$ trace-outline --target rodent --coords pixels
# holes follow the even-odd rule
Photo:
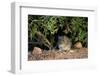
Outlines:
[[[66,36],[58,36],[58,41],[57,46],[58,44],[59,51],[69,51],[71,49],[72,43],[70,39]]]

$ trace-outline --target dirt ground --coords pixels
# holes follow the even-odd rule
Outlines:
[[[36,55],[32,55],[30,52],[28,55],[28,61],[37,60],[51,60],[64,59],[77,59],[88,58],[88,49],[86,48],[81,48],[79,49],[72,49],[68,51],[56,51],[58,50],[54,51],[56,50],[43,51],[42,54]]]

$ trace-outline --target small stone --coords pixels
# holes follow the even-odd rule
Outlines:
[[[32,52],[33,55],[38,55],[42,54],[42,49],[38,47],[34,47],[33,51]]]
[[[74,48],[78,48],[78,49],[82,48],[82,43],[80,42],[78,42],[74,44]]]
[[[72,53],[76,51],[75,50],[71,50],[68,52]]]

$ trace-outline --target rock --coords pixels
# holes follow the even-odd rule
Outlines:
[[[81,42],[77,42],[74,44],[74,48],[78,48],[78,49],[82,48],[82,43]]]
[[[34,47],[33,51],[32,52],[33,55],[38,55],[42,54],[42,49],[38,47]]]
[[[72,53],[76,51],[71,49],[69,52]]]

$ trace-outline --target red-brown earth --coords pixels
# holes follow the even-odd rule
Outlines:
[[[41,54],[40,51],[38,55],[38,53],[35,54],[34,52],[33,54],[31,53],[28,54],[28,61],[37,60],[51,60],[64,59],[79,59],[88,58],[88,49],[86,48],[82,48],[84,47],[77,49],[74,48],[68,51],[59,51],[55,49],[46,51],[44,50],[42,50]]]

